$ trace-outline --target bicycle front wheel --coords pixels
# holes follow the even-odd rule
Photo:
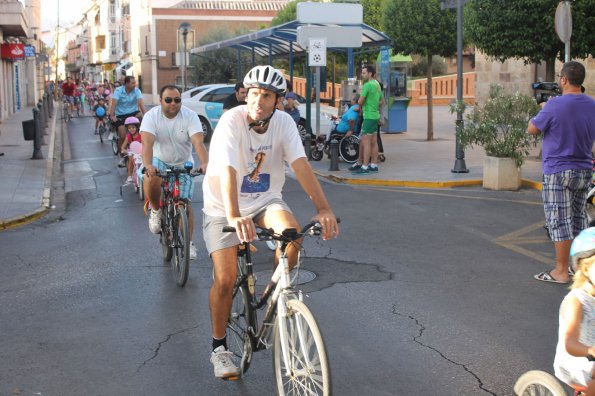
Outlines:
[[[174,252],[172,265],[173,265],[174,278],[178,286],[183,287],[187,282],[189,270],[189,250],[190,242],[189,237],[188,218],[185,208],[179,207],[176,211],[176,216],[174,220],[174,247],[173,245]]]
[[[246,284],[240,284],[234,291],[231,310],[227,325],[227,332],[228,348],[237,358],[240,362],[240,371],[243,375],[249,368],[252,356],[252,346],[248,331],[249,326],[252,321],[251,316],[251,312],[248,307],[248,292]]]
[[[117,137],[117,131],[115,131],[116,132],[113,132],[114,136],[112,139],[112,151],[115,156],[116,154],[117,156],[119,147],[118,148],[119,140]]]
[[[515,383],[514,388],[515,395],[520,396],[565,396],[566,392],[558,380],[553,376],[545,371],[533,370],[522,375]]]
[[[305,304],[298,300],[293,299],[286,302],[287,317],[278,316],[275,329],[273,349],[273,365],[278,395],[331,395],[332,391],[330,366],[328,360],[322,336],[314,317]]]

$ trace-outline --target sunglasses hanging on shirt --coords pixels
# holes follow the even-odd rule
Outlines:
[[[170,97],[166,97],[162,100],[164,100],[164,102],[168,104],[172,103],[172,101],[176,103],[177,104],[181,103],[182,99],[179,97],[172,98]]]

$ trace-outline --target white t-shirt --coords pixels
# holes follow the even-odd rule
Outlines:
[[[273,199],[282,197],[281,193],[285,180],[285,162],[291,164],[299,158],[306,156],[297,127],[290,115],[282,111],[276,111],[270,121],[268,129],[265,134],[258,134],[249,128],[247,117],[247,105],[241,105],[229,110],[223,114],[213,134],[209,151],[209,166],[203,182],[204,213],[210,216],[226,217],[220,182],[220,172],[229,165],[236,170],[239,207],[242,216],[252,215],[259,211]]]
[[[153,148],[153,156],[172,166],[181,166],[187,161],[193,162],[192,155],[192,146],[190,137],[197,133],[203,133],[202,127],[197,114],[185,106],[181,106],[180,110],[175,118],[171,119],[164,116],[161,110],[161,106],[157,106],[145,113],[140,128],[140,132],[147,132],[155,135],[156,139]]]

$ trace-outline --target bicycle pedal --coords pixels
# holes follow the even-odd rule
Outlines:
[[[222,378],[221,379],[225,381],[235,381],[240,379],[242,377],[239,375],[235,376],[233,376]]]

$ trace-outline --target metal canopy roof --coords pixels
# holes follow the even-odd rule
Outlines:
[[[275,56],[286,55],[292,52],[295,54],[304,53],[306,50],[297,43],[297,28],[304,25],[317,26],[360,26],[362,29],[362,48],[371,47],[387,46],[391,45],[391,39],[383,33],[366,24],[354,25],[336,25],[314,24],[306,24],[296,21],[292,21],[284,24],[257,31],[225,40],[193,48],[190,52],[194,54],[206,52],[219,49],[230,48],[252,51],[261,56]]]

